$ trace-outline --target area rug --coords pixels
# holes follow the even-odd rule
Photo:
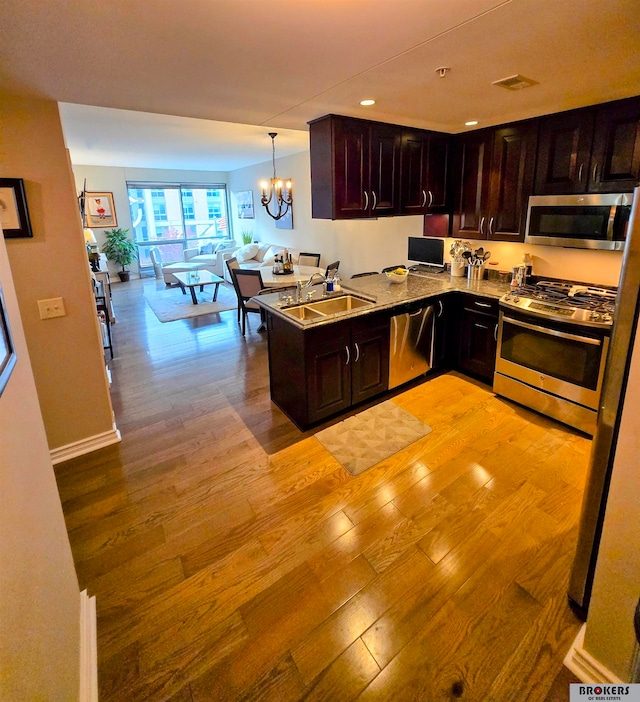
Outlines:
[[[214,285],[205,286],[201,293],[198,289],[196,293],[199,304],[193,305],[189,290],[185,296],[179,287],[173,287],[162,290],[145,290],[145,300],[160,322],[167,322],[190,318],[223,311],[237,309],[237,298],[233,287],[227,283],[220,283],[216,302],[212,302]]]
[[[315,434],[315,437],[350,474],[357,475],[432,432],[430,427],[391,401],[386,401],[340,422]]]

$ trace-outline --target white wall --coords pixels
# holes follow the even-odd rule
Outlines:
[[[42,418],[4,239],[0,232],[0,283],[3,289],[13,339],[17,354],[17,363],[0,399],[0,700],[45,700],[65,702],[79,698],[79,665],[80,605],[79,590]]]

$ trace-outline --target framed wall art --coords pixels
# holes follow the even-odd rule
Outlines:
[[[286,214],[281,218],[279,220],[275,220],[275,227],[279,229],[293,229],[293,206],[291,205],[288,210]]]
[[[16,355],[10,331],[4,299],[1,285],[0,288],[0,396],[6,386],[10,376],[16,363]]]
[[[240,191],[236,193],[237,213],[238,219],[254,219],[253,195],[251,190],[247,191]]]
[[[113,195],[111,192],[84,192],[84,203],[86,223],[85,227],[92,228],[104,228],[117,226],[117,221],[114,204]]]
[[[23,179],[0,178],[0,220],[5,238],[27,238],[33,236],[28,212]]]

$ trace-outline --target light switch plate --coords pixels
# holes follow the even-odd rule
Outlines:
[[[42,300],[37,300],[41,320],[58,317],[65,316],[66,312],[63,298],[61,297]]]

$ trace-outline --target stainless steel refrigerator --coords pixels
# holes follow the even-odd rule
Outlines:
[[[616,302],[616,310],[605,374],[596,432],[594,436],[582,507],[576,551],[571,573],[568,594],[570,604],[579,616],[586,618],[593,582],[617,441],[622,408],[626,389],[631,351],[636,333],[640,295],[640,188],[636,188],[630,215]]]

